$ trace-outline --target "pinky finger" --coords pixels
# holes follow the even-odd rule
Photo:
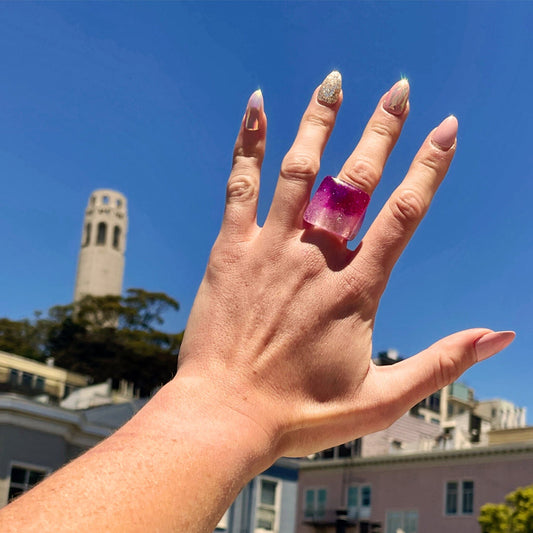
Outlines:
[[[260,176],[261,167],[265,151],[266,131],[267,122],[264,110],[263,97],[261,91],[257,89],[250,97],[234,149],[232,169],[227,185],[225,209],[222,226],[221,233],[236,240],[245,240],[251,236],[256,227],[257,205],[259,192]]]

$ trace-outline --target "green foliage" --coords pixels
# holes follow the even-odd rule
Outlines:
[[[143,396],[170,379],[176,370],[178,353],[183,334],[164,333],[155,328],[164,323],[163,314],[170,310],[179,310],[179,305],[174,299],[163,293],[146,291],[142,289],[129,289],[124,296],[85,297],[79,302],[50,308],[47,320],[37,315],[35,320],[12,321],[6,318],[0,319],[0,349],[9,352],[43,361],[48,357],[53,357],[57,366],[90,376],[96,384],[111,378],[116,382],[123,379],[133,383]]]
[[[478,521],[482,528],[482,533],[533,533],[533,485],[525,487],[519,488],[506,496],[506,504],[487,504],[482,507]]]
[[[44,361],[45,357],[45,346],[50,326],[50,321],[45,319],[41,319],[39,313],[36,312],[34,321],[26,319],[18,321],[13,321],[7,318],[0,318],[0,350],[30,358],[40,361]]]
[[[482,533],[508,533],[509,531],[508,526],[511,513],[510,508],[504,504],[489,504],[482,505],[480,512],[480,515],[478,519],[479,524],[481,525]]]

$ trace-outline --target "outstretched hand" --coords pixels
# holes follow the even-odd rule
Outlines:
[[[261,428],[274,448],[273,455],[303,456],[387,427],[413,405],[459,377],[470,366],[504,348],[514,337],[514,332],[493,332],[485,328],[467,330],[451,335],[413,357],[389,367],[376,367],[372,362],[372,331],[379,302],[395,263],[424,216],[456,150],[457,119],[451,115],[427,136],[401,184],[392,194],[355,251],[347,249],[345,240],[302,221],[320,165],[320,159],[333,128],[342,100],[339,73],[332,73],[314,92],[294,142],[283,161],[272,205],[262,228],[256,222],[261,166],[265,150],[267,122],[260,91],[252,95],[236,142],[222,227],[211,254],[207,269],[190,316],[180,354],[178,377],[189,379],[215,393],[221,405],[232,410]],[[399,81],[379,102],[358,144],[345,163],[337,178],[371,195],[380,180],[386,161],[398,138],[409,111],[407,79]]]
[[[319,168],[320,160],[341,103],[340,74],[334,73],[314,92],[294,143],[283,161],[273,202],[263,228],[257,225],[256,216],[261,165],[265,149],[266,123],[261,92],[252,94],[236,143],[223,223],[190,316],[181,349],[177,375],[126,424],[108,438],[0,511],[0,529],[7,532],[76,531],[142,532],[147,531],[202,533],[211,531],[243,486],[282,455],[300,456],[346,442],[389,425],[416,403],[457,378],[467,367],[499,351],[512,341],[514,333],[475,328],[449,336],[417,355],[390,367],[376,367],[372,362],[372,335],[376,312],[392,268],[426,212],[455,152],[457,125],[456,117],[447,117],[425,140],[403,181],[392,194],[355,251],[348,250],[344,239],[302,221]],[[335,183],[343,187],[348,182],[371,196],[408,114],[408,83],[403,79],[382,97],[355,150],[346,161]]]

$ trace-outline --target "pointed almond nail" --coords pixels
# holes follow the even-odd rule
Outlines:
[[[407,79],[403,78],[396,83],[388,92],[383,103],[384,109],[390,113],[397,116],[401,115],[405,110],[409,97],[410,87]]]
[[[455,144],[458,128],[458,119],[453,115],[449,115],[435,130],[431,138],[432,142],[439,148],[444,151],[448,150]]]
[[[474,345],[476,353],[476,358],[478,362],[488,358],[506,348],[514,339],[516,335],[514,331],[501,331],[499,332],[493,332],[486,334],[476,341]]]
[[[342,77],[339,71],[332,71],[324,80],[321,85],[318,93],[317,98],[318,102],[322,104],[332,105],[336,103],[339,97],[342,87]]]
[[[249,131],[257,131],[259,127],[261,111],[264,105],[263,96],[260,88],[251,95],[251,96],[248,102],[246,112],[244,124],[245,129]]]

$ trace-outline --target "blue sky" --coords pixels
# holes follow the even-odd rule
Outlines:
[[[460,121],[457,156],[428,216],[398,264],[380,308],[374,339],[375,352],[394,346],[402,355],[412,355],[448,333],[475,326],[517,330],[517,341],[503,353],[469,371],[464,379],[482,398],[503,397],[529,409],[529,420],[533,415],[533,390],[531,386],[533,225],[531,216],[533,155],[532,110],[533,3],[238,2],[232,3],[105,2],[0,3],[0,160],[3,189],[0,199],[1,261],[0,315],[18,319],[72,298],[84,209],[92,189],[115,188],[128,196],[130,222],[124,286],[166,291],[181,302],[181,312],[168,317],[167,328],[175,332],[183,329],[220,223],[233,143],[249,94],[261,87],[269,120],[267,151],[263,171],[259,218],[264,219],[274,188],[281,159],[292,142],[301,115],[314,88],[333,68],[342,71],[345,101],[323,160],[321,175],[337,173],[358,138],[380,95],[404,74],[411,83],[411,113],[367,214],[366,228],[402,177],[425,135],[450,112]]]

